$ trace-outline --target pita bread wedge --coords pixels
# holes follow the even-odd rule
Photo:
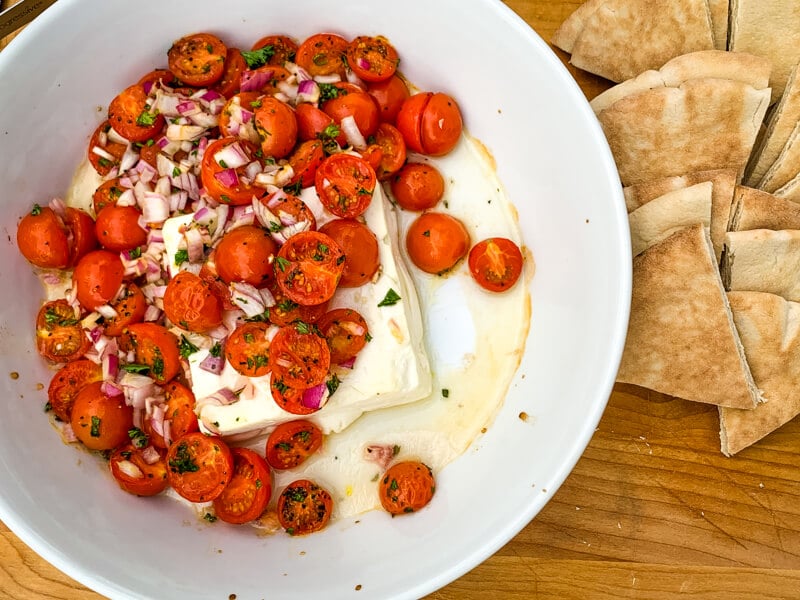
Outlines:
[[[629,213],[658,197],[675,190],[684,188],[708,181],[713,184],[711,214],[710,233],[717,261],[721,258],[725,235],[728,230],[728,226],[735,187],[738,176],[736,170],[723,169],[721,170],[703,171],[675,177],[670,177],[628,187],[623,190],[627,207]]]
[[[785,199],[796,203],[800,203],[800,173],[782,187],[775,191],[774,196]]]
[[[584,26],[573,46],[570,61],[574,66],[617,82],[631,78],[649,69],[657,69],[673,57],[699,50],[715,49],[709,9],[707,0],[672,0],[668,2],[654,2],[650,0],[608,0],[588,16]]]
[[[800,230],[785,230],[775,231],[763,229],[727,232],[722,267],[722,274],[726,289],[730,291],[757,291],[775,294],[793,302],[800,302]]]
[[[727,50],[728,34],[729,0],[708,0],[711,17],[715,48],[719,50]]]
[[[742,82],[719,79],[694,79],[684,82],[680,87],[654,89],[623,98],[601,112],[598,116],[616,161],[621,180],[624,186],[697,171],[731,168],[741,172],[745,166],[769,102],[769,89],[758,90]]]
[[[758,229],[781,230],[800,230],[800,204],[773,195],[766,192],[743,186],[738,186],[735,193],[733,206],[728,227],[728,231],[742,231]]]
[[[633,260],[633,289],[629,329],[617,380],[688,400],[731,407],[752,409],[758,401],[758,395],[736,331],[714,259],[707,229],[698,224],[676,232],[665,240],[651,247]]]
[[[680,229],[699,223],[709,228],[711,219],[711,206],[713,185],[710,181],[685,188],[673,191],[651,201],[629,214],[629,221],[633,257],[639,255],[649,247],[665,239]]]
[[[771,193],[776,191],[791,181],[800,171],[800,120],[795,126],[779,156],[756,187],[763,190]]]
[[[797,383],[800,379],[800,304],[787,301],[777,295],[755,292],[730,292],[728,296],[734,319],[756,384],[761,392],[764,401],[752,410],[745,410],[720,407],[720,427],[721,449],[726,456],[730,456],[753,444],[791,420],[800,413],[800,396],[797,392]]]
[[[624,97],[659,87],[678,87],[683,83],[692,79],[726,79],[743,82],[757,89],[767,88],[771,71],[771,63],[764,58],[745,53],[737,53],[714,50],[704,50],[690,53],[671,59],[657,71],[649,70],[619,84],[600,94],[591,101],[594,112],[598,113]]]
[[[771,83],[774,101],[781,97],[786,86],[791,71],[800,59],[800,4],[795,0],[731,0],[730,13],[729,50],[747,52],[768,58],[773,64]]]
[[[578,7],[561,25],[554,35],[551,41],[557,47],[569,53],[572,53],[574,45],[580,34],[583,30],[588,19],[606,0],[589,0]]]
[[[745,173],[744,182],[751,187],[757,187],[771,166],[775,162],[788,141],[800,118],[800,77],[798,77],[798,65],[794,66],[781,99],[770,112],[765,123],[765,127],[760,134]]]

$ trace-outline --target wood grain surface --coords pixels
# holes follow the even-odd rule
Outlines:
[[[716,409],[625,386],[616,386],[594,437],[570,476],[551,501],[527,527],[490,559],[447,587],[428,596],[430,600],[479,600],[491,595],[505,599],[611,599],[622,598],[724,600],[800,598],[800,459],[800,422],[791,422],[762,442],[729,460],[720,454]],[[0,522],[0,598],[19,600],[91,600],[102,598],[43,561]],[[560,0],[506,0],[508,4],[546,40],[581,1]],[[589,99],[608,87],[608,82],[570,68]]]

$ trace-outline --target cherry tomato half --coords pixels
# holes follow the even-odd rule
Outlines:
[[[231,480],[234,472],[234,463],[232,451],[221,438],[208,436],[199,432],[193,432],[176,439],[168,450],[166,460],[168,468],[167,475],[169,483],[178,494],[191,502],[203,502],[212,501],[220,495]]]
[[[70,264],[74,265],[86,254],[97,247],[97,239],[95,233],[95,222],[89,214],[82,210],[71,207],[67,207],[65,211],[64,221],[68,230],[72,233],[72,242],[70,252]]]
[[[275,402],[280,408],[289,413],[296,415],[309,415],[318,411],[320,407],[307,406],[304,402],[304,396],[307,390],[286,385],[281,378],[279,378],[274,373],[270,381],[271,394]]]
[[[34,205],[33,209],[21,219],[17,229],[17,245],[22,255],[33,265],[43,268],[65,268],[70,264],[71,252],[66,227],[58,216],[51,208]]]
[[[405,162],[407,154],[406,145],[401,133],[393,125],[386,123],[381,123],[378,127],[375,134],[375,144],[382,150],[381,159],[376,170],[377,179],[384,182],[401,169]]]
[[[109,104],[108,113],[108,120],[115,131],[121,136],[131,142],[142,142],[156,135],[162,128],[164,124],[164,116],[152,108],[148,108],[148,96],[141,85],[135,84],[120,92]]]
[[[333,297],[344,268],[345,256],[336,242],[328,236],[318,232],[309,231],[298,233],[288,239],[279,250],[275,261],[276,267],[275,274],[278,285],[284,295],[294,302],[305,305],[317,305],[328,301]]]
[[[322,140],[307,140],[298,145],[288,160],[294,172],[290,185],[299,182],[302,188],[310,187],[314,185],[316,172],[325,157]]]
[[[281,380],[284,384],[297,389],[307,389],[325,382],[331,362],[329,349],[325,339],[313,332],[307,324],[297,323],[298,324],[282,327],[271,341],[270,354],[274,379]]]
[[[238,326],[228,337],[225,343],[225,354],[228,361],[235,370],[243,375],[250,377],[259,377],[265,375],[271,371],[272,367],[270,359],[271,355],[270,325],[263,322],[247,322]]]
[[[409,256],[413,263],[422,270],[429,273],[440,274],[453,268],[457,262],[467,254],[470,246],[470,240],[468,232],[462,222],[454,217],[443,213],[428,212],[423,214],[412,223],[407,232],[406,239],[406,244]]]
[[[69,422],[73,404],[78,393],[89,384],[102,380],[102,369],[100,365],[88,359],[78,359],[65,364],[51,379],[48,389],[48,401],[55,415],[64,422]]]
[[[95,215],[99,214],[105,206],[111,206],[115,205],[125,189],[120,185],[120,178],[118,177],[103,182],[95,191],[93,195],[93,204]]]
[[[182,271],[168,282],[164,296],[164,310],[168,319],[173,323],[187,330],[202,333],[209,331],[222,323],[222,304],[218,297],[212,293],[208,284],[200,277],[188,271]]]
[[[322,431],[312,422],[305,420],[295,420],[282,423],[276,426],[267,439],[265,455],[267,461],[272,468],[280,470],[293,469],[304,463],[307,459],[321,448],[323,439]]]
[[[325,490],[312,481],[303,479],[292,482],[282,491],[278,499],[277,510],[278,519],[282,527],[291,535],[303,535],[321,530],[326,526],[331,517],[333,501],[331,495]]]
[[[281,290],[277,283],[273,281],[268,287],[275,300],[275,304],[269,310],[269,321],[279,327],[292,324],[296,321],[302,321],[306,323],[314,323],[327,311],[328,301],[317,305],[307,306],[299,304],[289,299]]]
[[[347,50],[347,61],[354,73],[361,79],[367,82],[382,81],[388,79],[393,76],[397,68],[399,61],[398,53],[392,44],[383,36],[358,36],[349,43]]]
[[[131,494],[144,497],[155,496],[165,490],[168,484],[166,463],[162,458],[150,463],[143,457],[143,450],[130,443],[117,448],[111,455],[109,459],[109,466],[111,473],[121,489]]]
[[[110,172],[112,168],[119,165],[120,161],[126,150],[126,145],[108,139],[108,133],[111,128],[110,121],[106,120],[97,127],[90,140],[87,151],[89,160],[92,165],[99,175],[105,176]]]
[[[220,495],[215,498],[213,503],[215,515],[225,522],[235,524],[243,524],[258,518],[266,509],[272,493],[271,475],[269,467],[264,459],[252,450],[245,448],[232,448],[234,465],[232,478]]]
[[[220,278],[227,283],[238,282],[245,282],[258,287],[262,287],[273,277],[273,260],[278,246],[273,240],[269,232],[260,227],[248,225],[236,228],[223,235],[215,249],[215,263],[217,272]]]
[[[327,157],[317,170],[315,180],[315,187],[321,202],[325,208],[335,215],[344,218],[354,218],[363,214],[371,202],[377,180],[375,172],[371,166],[365,160],[351,154],[339,153]]]
[[[339,35],[327,33],[321,33],[312,36],[303,41],[296,52],[296,63],[305,70],[313,77],[315,76],[337,74],[344,78],[346,74],[344,61],[348,45],[347,41]]]
[[[214,90],[227,98],[239,92],[242,73],[247,69],[247,64],[240,50],[236,48],[228,48],[222,75],[215,85]]]
[[[408,163],[400,169],[398,173],[391,179],[391,191],[398,204],[406,210],[419,211],[430,209],[436,206],[444,194],[444,178],[435,166],[425,163]]]
[[[169,437],[174,440],[199,429],[198,421],[194,411],[196,401],[193,392],[183,384],[173,380],[162,388],[165,396],[164,417],[164,427],[169,427]],[[145,419],[143,426],[144,432],[148,437],[152,445],[158,448],[167,449],[167,445],[163,436],[153,429],[152,419]]]
[[[135,323],[143,322],[147,307],[147,300],[140,288],[135,283],[128,283],[117,301],[111,305],[116,312],[118,316],[106,320],[104,333],[109,336],[116,337],[122,335],[126,328]]]
[[[269,46],[272,52],[266,64],[282,66],[287,61],[294,62],[298,46],[296,42],[288,36],[284,35],[269,35],[260,39],[252,46],[252,50],[258,50]]]
[[[134,350],[136,363],[148,366],[148,375],[158,383],[163,384],[173,379],[181,371],[181,362],[178,338],[163,326],[155,323],[145,322],[130,325],[122,338],[120,343],[123,350]]]
[[[230,137],[225,137],[210,143],[206,149],[201,162],[201,181],[208,194],[220,203],[235,205],[246,205],[252,202],[253,197],[260,198],[266,194],[266,190],[256,186],[245,177],[246,166],[256,160],[257,147],[247,140]],[[223,157],[229,152],[244,162],[235,168],[228,164]]]
[[[38,352],[48,360],[58,363],[66,363],[82,357],[90,348],[91,344],[71,305],[64,299],[57,300],[48,302],[41,307],[37,315],[36,324],[36,342]]]
[[[404,81],[398,75],[394,75],[390,78],[383,81],[369,83],[367,91],[370,96],[374,99],[379,109],[380,120],[387,123],[394,124],[404,101],[410,96],[409,91]]]
[[[174,42],[168,52],[168,62],[169,70],[182,81],[188,85],[198,87],[209,86],[217,82],[222,78],[225,71],[225,63],[227,55],[227,46],[217,37],[208,33],[196,33],[184,37]]]
[[[435,481],[431,469],[422,462],[414,461],[406,461],[397,463],[388,469],[380,480],[379,493],[381,504],[385,510],[394,516],[418,511],[429,503],[435,492]]]
[[[123,281],[124,269],[119,254],[106,250],[95,250],[82,257],[78,262],[73,273],[73,283],[76,287],[78,301],[89,310],[93,310],[99,306],[109,303],[116,295]]]
[[[496,237],[483,240],[476,244],[469,253],[468,262],[471,275],[479,285],[490,291],[500,292],[510,289],[517,281],[522,271],[523,263],[523,256],[518,246],[509,239]]]
[[[127,405],[123,394],[111,397],[102,392],[102,382],[98,381],[87,385],[80,390],[75,398],[72,407],[70,422],[76,437],[88,448],[94,450],[110,450],[115,448],[129,440],[128,432],[133,426],[133,408]]]
[[[370,281],[378,270],[380,262],[378,241],[374,233],[365,225],[353,219],[334,219],[321,227],[319,231],[331,237],[341,248],[346,258],[341,278],[339,282],[339,287],[358,287]]]
[[[369,336],[368,325],[362,316],[357,311],[347,308],[338,308],[327,313],[319,320],[318,327],[325,339],[330,350],[330,359],[333,364],[343,364],[356,357],[366,344]]]

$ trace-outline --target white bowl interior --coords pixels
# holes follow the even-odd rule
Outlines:
[[[418,597],[448,583],[489,556],[520,530],[550,499],[587,445],[610,393],[624,342],[630,294],[630,257],[627,222],[615,168],[598,125],[576,85],[544,43],[502,3],[490,0],[469,2],[416,0],[333,3],[323,0],[139,1],[134,8],[125,3],[60,0],[0,54],[0,182],[4,239],[0,247],[0,356],[3,366],[0,437],[0,518],[41,555],[71,576],[106,595],[118,598],[223,598],[234,592],[241,599],[321,593],[324,598],[351,597],[359,584],[366,597]],[[187,32],[207,29],[245,47],[267,33],[286,32],[299,39],[321,30],[387,35],[401,52],[403,72],[421,88],[451,92],[461,104],[467,128],[494,153],[500,178],[518,209],[525,240],[536,258],[537,272],[531,284],[532,320],[527,350],[504,407],[492,427],[459,459],[438,475],[436,502],[412,518],[392,519],[378,511],[332,525],[327,531],[306,538],[255,537],[249,528],[199,524],[183,507],[167,499],[143,500],[119,492],[99,463],[85,453],[63,445],[42,411],[50,376],[33,349],[33,322],[41,297],[40,285],[15,247],[17,219],[33,204],[63,194],[92,134],[113,95],[153,67],[164,65],[169,43]]]

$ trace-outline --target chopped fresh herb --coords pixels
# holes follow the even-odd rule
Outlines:
[[[388,306],[392,306],[402,299],[391,287],[387,292],[384,298],[378,303],[378,307]]]
[[[283,495],[291,500],[295,502],[304,502],[308,495],[306,490],[300,487],[289,487],[284,491]]]
[[[146,141],[145,145],[149,147],[154,145],[155,141],[153,138],[151,138]]]
[[[255,69],[264,65],[270,60],[275,53],[274,49],[271,44],[257,50],[247,51],[240,52],[247,63],[249,69]]]
[[[148,445],[149,441],[148,437],[140,428],[134,427],[128,431],[128,435],[131,440],[133,445],[138,448],[144,448]]]
[[[299,195],[302,189],[302,180],[298,180],[298,181],[292,184],[287,185],[283,188],[286,193],[294,195]]]
[[[283,225],[279,222],[274,221],[270,221],[269,224],[269,228],[271,232],[275,233],[279,232],[283,229]]]
[[[189,261],[188,250],[186,249],[181,249],[176,252],[174,258],[175,264],[179,266],[185,262]]]
[[[121,456],[127,460],[131,458],[132,454],[132,452],[128,451],[124,451],[120,453]]]
[[[323,129],[319,136],[324,139],[334,139],[338,138],[341,133],[340,126],[334,123],[331,123]]]
[[[311,432],[307,430],[299,431],[297,435],[303,443],[307,443],[309,440],[311,436]]]
[[[48,308],[45,312],[45,322],[48,324],[55,324],[59,326],[70,326],[78,324],[78,319],[72,318],[67,318],[63,317],[57,313],[54,309]]]
[[[327,253],[329,249],[327,245],[322,243],[318,243],[317,248],[319,251],[323,253]]]
[[[277,304],[278,309],[284,312],[289,312],[293,310],[299,306],[298,304],[288,299],[285,299]]]
[[[396,479],[392,479],[390,485],[390,489],[393,491],[397,490],[399,487],[398,483],[397,483]]]
[[[197,472],[199,467],[194,460],[189,451],[188,444],[185,442],[180,442],[175,455],[175,458],[169,461],[169,465],[173,472],[180,474],[187,472]]]
[[[357,194],[362,195],[372,195],[373,192],[363,187],[359,187],[357,190]]]
[[[137,247],[129,251],[129,255],[131,259],[133,259],[141,257],[142,253],[142,251],[141,247]]]
[[[426,237],[430,237],[430,230],[425,230],[422,235]]]
[[[254,343],[255,340],[253,334],[249,332],[248,332],[244,334],[244,341],[249,344]]]
[[[198,351],[200,349],[195,345],[183,335],[181,335],[179,348],[180,350],[180,355],[184,358],[188,358],[192,354]]]
[[[164,372],[164,362],[163,358],[159,355],[154,358],[152,368],[153,373],[159,378],[163,376]]]
[[[289,386],[285,384],[281,379],[273,381],[273,385],[277,391],[278,390],[281,394],[285,394],[288,390]]]
[[[276,445],[278,449],[282,450],[283,451],[291,451],[292,447],[292,445],[286,442],[281,442]]]
[[[257,100],[250,102],[251,109],[252,108],[257,108],[261,107],[263,103],[261,99],[257,99]],[[263,151],[259,149],[253,154],[259,158],[263,156]]]
[[[100,157],[99,156],[98,161],[99,166],[104,167],[102,168],[109,167],[114,163],[108,159],[104,157]]]
[[[337,98],[342,91],[341,89],[332,84],[328,83],[319,83],[320,93],[320,102],[332,99]]]
[[[213,54],[214,50],[213,46],[209,43],[206,45],[206,49],[209,54]]]
[[[368,145],[372,145],[377,143],[377,139],[376,139],[375,135],[369,135],[366,140],[366,141]]]
[[[342,264],[346,259],[345,255],[344,254],[338,258],[336,262],[336,264],[337,266]]]
[[[262,487],[262,483],[261,479],[256,479],[255,484],[256,489],[260,489]]]
[[[376,473],[371,480],[373,482],[379,481],[378,480],[381,474],[378,473]]]
[[[334,394],[338,388],[340,383],[340,380],[336,374],[332,374],[330,378],[326,383],[327,388],[330,396]]]
[[[328,58],[327,54],[323,53],[316,53],[312,58],[312,62],[317,66],[325,66],[328,62]]]
[[[157,113],[144,110],[139,115],[136,120],[136,124],[140,126],[147,127],[151,126],[156,122]]]
[[[210,355],[214,357],[220,357],[222,352],[222,347],[220,343],[221,342],[216,342],[212,347],[209,352]]]
[[[172,173],[172,177],[176,177],[180,176],[181,172],[181,171],[180,167],[176,166],[173,169]]]
[[[286,531],[286,533],[290,535],[294,535],[294,528],[287,528]]]
[[[149,365],[133,363],[128,364],[120,365],[120,368],[127,372],[134,373],[147,374],[150,369]]]
[[[220,197],[222,201],[228,204],[232,203],[231,202],[230,196],[223,194],[222,193]]]
[[[91,437],[100,437],[100,431],[101,419],[94,415],[91,418],[91,426],[90,433]]]
[[[367,342],[371,342],[373,338],[373,336],[368,332],[367,331],[365,335],[365,339]]]
[[[218,160],[218,164],[224,169],[227,169],[228,167],[226,161],[222,160]]]
[[[49,401],[45,404],[44,411],[44,412],[48,412],[52,411],[52,405]]]
[[[295,323],[295,327],[298,333],[303,334],[307,334],[311,333],[311,329],[309,325],[301,320],[297,320]]]
[[[401,449],[402,448],[398,445],[394,445],[393,448],[393,456],[397,456],[399,453]]]
[[[41,214],[41,206],[38,204],[34,204],[34,205],[31,211],[31,215],[33,216],[37,216]]]
[[[279,256],[275,258],[275,262],[280,270],[284,273],[286,271],[286,267],[290,266],[290,261],[282,257]]]
[[[450,397],[449,396],[449,389],[445,388],[442,388],[441,392],[443,397],[446,398]]]
[[[203,519],[209,522],[209,523],[213,523],[217,521],[217,517],[208,512],[204,514]]]
[[[255,316],[246,318],[245,321],[250,322],[268,322],[270,315],[270,309],[266,308],[264,312]]]

